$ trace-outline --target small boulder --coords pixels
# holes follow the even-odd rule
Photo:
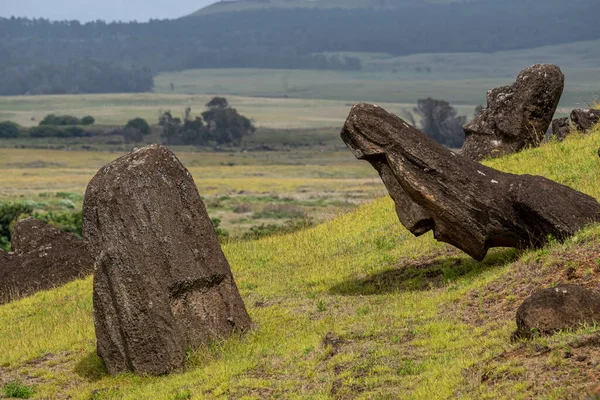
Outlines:
[[[560,141],[564,140],[570,132],[570,125],[568,116],[563,118],[558,118],[553,120],[551,125],[552,127],[552,136]]]
[[[8,302],[40,291],[49,289],[89,275],[93,270],[93,262],[82,240],[69,233],[63,232],[34,218],[29,218],[16,222],[11,237],[14,252],[8,253],[0,250],[0,304]]]
[[[552,64],[537,64],[522,71],[512,85],[493,89],[487,92],[487,107],[470,122],[464,128],[466,139],[462,149],[462,155],[474,161],[479,161],[488,157],[494,157],[517,152],[528,146],[537,146],[542,140],[549,127],[563,91],[564,85],[564,76],[559,67]]]
[[[600,119],[600,110],[592,109],[576,109],[572,111],[570,116],[573,123],[578,130],[582,132],[586,132],[596,124],[597,124]]]
[[[549,335],[561,330],[572,328],[576,328],[585,323],[592,325],[600,322],[600,293],[585,288],[577,285],[560,285],[556,287],[539,290],[523,302],[516,313],[517,330],[513,336],[518,337],[530,337],[536,334]]]
[[[95,262],[93,301],[98,354],[103,358],[109,373],[114,374],[129,371],[142,374],[159,375],[168,373],[183,366],[187,350],[249,328],[251,323],[214,229],[191,175],[172,152],[160,145],[151,145],[132,152],[103,167],[89,183],[84,200],[83,213],[84,236]]]

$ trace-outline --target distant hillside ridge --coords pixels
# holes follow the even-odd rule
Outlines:
[[[466,0],[222,0],[196,11],[191,14],[197,16],[206,15],[224,12],[235,12],[262,9],[318,8],[323,9],[334,9],[332,8],[347,9],[365,8],[372,9],[396,9],[408,6],[429,3],[437,4],[444,3],[458,3],[468,1]],[[481,1],[479,0],[470,0],[473,1]]]
[[[355,8],[272,8],[191,16],[175,20],[152,20],[147,23],[107,23],[99,21],[84,24],[74,21],[29,20],[20,18],[0,19],[0,95],[102,92],[110,87],[99,82],[118,82],[117,88],[110,84],[111,91],[133,92],[150,90],[148,76],[159,72],[190,69],[231,68],[338,70],[356,71],[362,69],[361,60],[351,55],[339,55],[344,52],[385,53],[397,56],[427,53],[488,53],[600,39],[600,25],[593,10],[597,0],[546,0],[523,0],[452,2],[433,3],[428,1],[405,0],[398,3],[405,6],[392,9]],[[80,65],[75,74],[60,74],[65,66]],[[349,0],[351,4],[371,4],[366,0]],[[371,1],[386,7],[390,0]],[[290,7],[303,3],[289,2]]]

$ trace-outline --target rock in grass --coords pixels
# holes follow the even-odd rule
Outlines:
[[[478,260],[482,260],[490,247],[507,247],[524,248],[541,246],[547,242],[549,235],[560,240],[572,235],[587,224],[600,219],[600,204],[592,197],[540,176],[508,174],[485,166],[461,156],[442,146],[401,119],[374,105],[358,104],[352,108],[340,136],[357,158],[366,160],[377,170],[395,204],[399,221],[417,237],[433,229],[435,239],[453,245]]]
[[[570,131],[570,125],[568,116],[563,118],[558,118],[553,120],[551,125],[552,127],[552,136],[557,140],[561,141],[565,139],[569,135]]]
[[[560,285],[556,287],[539,290],[523,302],[516,313],[517,330],[513,337],[530,337],[536,335],[549,335],[561,330],[572,328],[576,329],[584,324],[593,325],[600,322],[600,293],[585,288],[577,285]]]
[[[600,119],[600,110],[592,109],[576,109],[572,111],[570,116],[573,123],[577,129],[582,132],[588,132],[593,126],[597,124]]]
[[[537,146],[542,140],[551,122],[564,88],[564,76],[559,67],[552,64],[537,64],[522,71],[512,85],[493,89],[487,92],[487,107],[470,122],[464,128],[466,139],[462,149],[462,155],[472,160],[479,161],[485,158],[494,157],[517,152],[528,146]]]
[[[38,291],[50,289],[88,275],[93,272],[93,262],[82,240],[69,233],[63,232],[34,218],[29,218],[16,222],[11,237],[12,241],[11,246],[14,252],[8,253],[0,250],[0,304],[33,294]]]
[[[161,375],[180,368],[183,364],[187,349],[197,347],[210,341],[250,327],[250,320],[233,278],[229,265],[219,245],[215,231],[191,175],[170,150],[158,145],[151,145],[135,151],[116,160],[101,169],[88,185],[83,205],[83,224],[84,236],[95,262],[93,302],[98,354],[103,358],[109,372],[113,374],[130,371],[142,374]]]

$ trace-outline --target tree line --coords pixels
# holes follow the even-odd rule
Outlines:
[[[147,23],[107,23],[99,21],[82,24],[76,21],[51,22],[45,19],[0,18],[0,94],[129,92],[151,90],[153,74],[165,71],[198,68],[282,68],[356,70],[362,68],[358,58],[338,55],[342,52],[379,52],[401,55],[428,52],[489,52],[533,47],[600,38],[600,26],[590,9],[594,9],[595,0],[548,0],[543,2],[534,0],[510,0],[502,1],[483,0],[474,2],[454,2],[442,4],[412,3],[402,8],[391,10],[356,9],[269,9],[186,17],[178,20],[152,20]]]

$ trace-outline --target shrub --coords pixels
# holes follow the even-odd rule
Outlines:
[[[28,399],[32,397],[35,391],[32,387],[26,385],[20,381],[13,381],[8,383],[3,387],[4,395],[9,398]]]
[[[252,217],[256,219],[261,218],[272,218],[276,219],[295,218],[303,218],[305,215],[304,210],[300,207],[295,206],[290,204],[269,204],[263,208],[262,212],[257,213]]]
[[[62,127],[51,125],[41,125],[37,127],[32,127],[29,131],[29,135],[32,137],[42,138],[51,137],[58,137],[62,138],[73,137],[81,137],[85,135],[85,130],[80,127],[74,126]]]
[[[11,228],[13,223],[21,217],[30,216],[34,210],[34,206],[30,204],[19,202],[21,203],[0,203],[0,246],[6,250],[8,250],[8,244],[10,243],[11,235]]]
[[[82,215],[81,211],[75,212],[58,212],[50,211],[46,213],[36,212],[31,216],[43,222],[53,226],[63,231],[72,233],[81,238],[82,236]]]
[[[62,134],[62,130],[56,126],[48,125],[39,125],[41,126],[31,128],[29,131],[29,136],[39,138],[52,137],[60,137]]]
[[[267,224],[263,224],[251,227],[249,231],[242,236],[242,239],[247,240],[254,240],[269,236],[292,233],[301,230],[314,226],[314,222],[307,218],[298,218],[296,219],[288,220],[283,225]]]
[[[90,116],[86,116],[81,119],[80,124],[83,125],[87,126],[92,125],[96,122],[95,121],[94,117]]]
[[[211,218],[213,225],[219,241],[220,242],[226,241],[229,237],[229,232],[224,229],[220,227],[221,221],[220,219],[216,218]]]
[[[15,138],[20,136],[21,131],[19,125],[13,122],[9,121],[4,121],[6,122],[0,122],[0,138]]]
[[[139,132],[143,135],[147,135],[151,133],[150,127],[146,120],[145,120],[141,118],[134,118],[136,119],[129,120],[126,125],[124,129],[131,129]]]
[[[40,122],[39,126],[45,125],[56,126],[79,125],[81,122],[79,118],[72,116],[66,115],[58,116],[53,114],[49,114]]]

